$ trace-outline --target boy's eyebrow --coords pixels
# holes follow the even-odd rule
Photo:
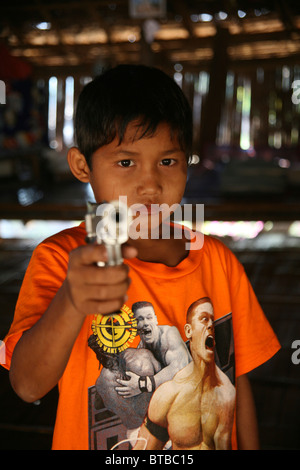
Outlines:
[[[139,152],[134,151],[123,148],[119,148],[113,152],[113,155],[117,156],[118,155],[123,154],[121,155],[132,156],[139,155]],[[161,155],[164,156],[171,155],[175,153],[182,152],[182,149],[179,147],[175,147],[161,152]]]
[[[116,156],[121,154],[129,156],[137,155],[140,153],[138,152],[137,152],[125,149],[120,148],[116,150],[112,153]]]
[[[174,147],[174,148],[167,150],[161,153],[164,155],[168,155],[173,154],[178,152],[182,152],[182,149],[179,147]]]

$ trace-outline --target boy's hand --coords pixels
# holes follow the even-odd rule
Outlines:
[[[82,246],[70,252],[68,272],[64,283],[69,299],[77,311],[84,316],[97,313],[106,314],[112,313],[117,311],[122,307],[130,281],[128,274],[130,269],[124,264],[119,266],[107,267],[99,267],[95,264],[100,261],[107,262],[107,255],[104,245],[89,245]],[[138,255],[135,248],[124,245],[122,248],[124,258],[132,258]]]

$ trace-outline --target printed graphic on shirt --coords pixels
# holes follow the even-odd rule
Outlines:
[[[125,305],[120,313],[110,316],[96,315],[92,325],[92,333],[88,342],[89,346],[95,353],[102,367],[95,385],[89,389],[89,449],[109,450],[140,449],[166,448],[179,449],[230,449],[235,399],[234,374],[234,351],[231,313],[214,322],[213,304],[207,296],[192,303],[187,312],[185,330],[186,338],[182,338],[177,328],[173,326],[159,324],[153,305],[149,302],[137,302],[130,308]],[[138,347],[131,347],[131,343],[138,334],[139,342]]]
[[[110,354],[116,354],[128,348],[137,334],[137,322],[133,315],[132,311],[125,304],[119,313],[110,316],[104,315],[96,315],[92,323],[92,329],[98,344],[101,350]]]

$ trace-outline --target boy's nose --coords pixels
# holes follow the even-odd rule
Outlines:
[[[140,176],[138,182],[137,180],[139,194],[142,195],[147,195],[151,196],[158,195],[161,193],[162,189],[162,185],[161,178],[157,173],[155,170],[144,170],[142,174]]]

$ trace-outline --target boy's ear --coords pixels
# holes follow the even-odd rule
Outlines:
[[[67,156],[68,163],[71,171],[76,178],[82,182],[84,182],[88,183],[90,180],[90,170],[84,156],[79,150],[78,148],[74,147],[73,147],[69,149]]]

